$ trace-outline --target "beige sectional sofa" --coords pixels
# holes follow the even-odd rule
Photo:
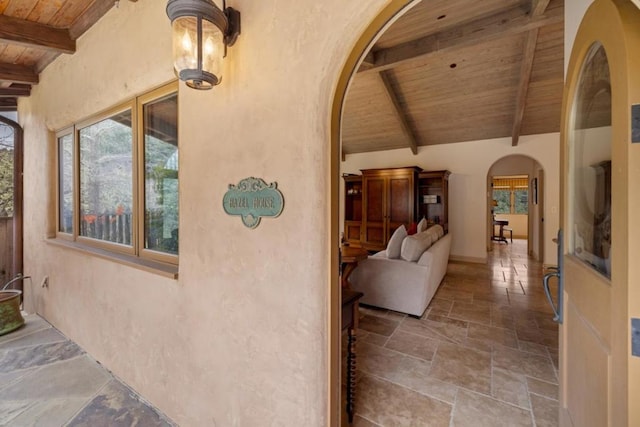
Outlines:
[[[415,316],[421,316],[436,292],[446,272],[451,244],[451,233],[445,235],[441,226],[437,225],[408,237],[405,230],[396,231],[390,240],[387,249],[370,256],[365,260],[360,262],[349,278],[352,288],[363,293],[361,303],[405,313]],[[398,240],[401,240],[401,249],[398,255]]]

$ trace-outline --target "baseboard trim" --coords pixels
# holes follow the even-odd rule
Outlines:
[[[486,264],[487,260],[487,258],[472,257],[455,255],[450,255],[449,258],[450,261],[459,262],[477,263],[482,264]]]

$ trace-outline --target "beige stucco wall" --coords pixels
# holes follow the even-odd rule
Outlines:
[[[27,308],[37,311],[179,424],[186,426],[321,426],[327,423],[327,305],[330,266],[328,253],[329,183],[329,117],[334,88],[343,64],[358,36],[386,2],[382,0],[266,0],[228,4],[242,11],[242,33],[226,60],[223,84],[210,91],[196,92],[181,85],[179,96],[180,180],[180,279],[174,280],[50,244],[45,238],[54,228],[54,131],[172,79],[170,52],[170,27],[163,0],[122,2],[80,39],[74,56],[63,55],[45,70],[30,97],[19,101],[20,121],[25,131],[25,273],[34,277],[34,285],[26,289]],[[265,219],[255,231],[244,227],[239,218],[225,215],[221,202],[228,185],[252,175],[278,184],[285,197],[285,210],[278,219]],[[45,275],[50,277],[48,289],[38,286]]]

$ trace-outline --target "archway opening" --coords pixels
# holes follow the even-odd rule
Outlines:
[[[6,114],[0,114],[0,187],[2,187],[2,197],[0,197],[0,232],[5,237],[0,242],[0,285],[6,283],[18,274],[22,273],[23,255],[23,217],[22,210],[23,190],[22,186],[23,166],[23,132],[21,127],[14,119],[16,115]],[[22,281],[18,280],[12,286],[22,291]]]
[[[513,239],[526,240],[527,254],[539,261],[544,260],[544,170],[541,164],[534,158],[524,155],[508,155],[494,162],[487,172],[487,243],[487,249],[490,253],[496,245],[513,243]]]

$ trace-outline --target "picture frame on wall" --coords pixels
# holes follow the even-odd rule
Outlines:
[[[536,205],[538,204],[538,181],[537,177],[532,179],[532,184],[533,200],[533,204]]]

